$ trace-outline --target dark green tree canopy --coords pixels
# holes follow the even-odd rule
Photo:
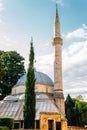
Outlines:
[[[3,52],[5,51],[0,51],[0,90],[1,96],[0,94],[0,99],[3,99],[5,96],[10,94],[11,92],[12,87],[16,84],[17,80],[25,73],[24,64],[24,58],[19,54],[15,51],[11,51]]]
[[[70,108],[74,107],[75,104],[73,100],[69,94],[68,93],[65,104],[68,105],[66,106]]]
[[[68,93],[65,103],[65,109],[66,117],[68,120],[68,125],[71,125],[72,127],[73,123],[73,120],[74,116],[73,118],[74,109],[73,109],[75,105],[74,101],[73,100],[69,94]]]

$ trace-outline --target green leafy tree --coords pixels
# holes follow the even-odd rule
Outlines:
[[[87,125],[87,102],[80,102],[80,108],[82,115],[82,126],[83,126]]]
[[[24,64],[24,58],[21,56],[15,51],[11,51],[3,52],[5,51],[0,51],[0,99],[2,100],[5,96],[10,94],[13,86],[14,86],[19,78],[25,73]]]
[[[1,60],[0,62],[0,80],[4,75],[4,71],[1,64]]]
[[[3,70],[1,58],[0,59],[0,80],[4,75],[4,70]],[[4,52],[5,51],[0,51],[0,58],[1,56]]]
[[[36,98],[35,93],[35,80],[34,65],[34,52],[33,43],[31,40],[31,44],[29,45],[31,45],[30,50],[29,60],[29,64],[27,73],[26,78],[26,85],[25,94],[24,109],[23,113],[24,117],[24,128],[27,129],[29,128],[32,129],[34,128],[35,116],[35,108],[36,100],[35,96]]]
[[[85,102],[80,94],[79,96],[78,96],[74,99],[75,100],[75,104],[78,107],[78,111],[77,112],[75,111],[76,115],[78,113],[77,120],[78,120],[78,124],[79,124],[79,126],[84,126],[87,125],[87,102]],[[79,112],[79,113],[78,113]]]
[[[68,125],[75,126],[83,126],[83,128],[86,124],[87,126],[87,102],[84,102],[84,101],[81,95],[77,96],[76,98],[72,99],[69,94],[68,95],[65,102],[65,107],[66,117],[68,120]]]
[[[82,123],[81,112],[77,103],[75,101],[75,105],[73,109],[74,109],[73,117],[74,117],[73,121],[73,125],[76,126],[83,126],[81,125]]]
[[[81,95],[77,95],[79,96],[76,96],[75,100],[78,101],[83,101],[83,97]]]

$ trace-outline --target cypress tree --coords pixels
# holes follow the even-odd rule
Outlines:
[[[27,129],[29,128],[32,129],[34,128],[35,118],[35,108],[36,100],[35,96],[36,98],[35,93],[35,80],[34,65],[34,53],[33,42],[31,39],[30,48],[29,62],[26,78],[26,85],[25,94],[24,109],[23,113],[24,119],[24,128]]]
[[[74,112],[75,102],[74,101],[69,94],[68,95],[65,102],[65,108],[66,118],[68,119],[68,123],[71,127],[74,123],[73,124],[74,120]]]

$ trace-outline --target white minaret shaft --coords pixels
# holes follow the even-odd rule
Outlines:
[[[54,21],[54,37],[52,43],[55,49],[55,53],[54,68],[54,96],[56,103],[56,104],[62,113],[63,114],[65,114],[64,101],[63,89],[62,84],[62,48],[63,42],[61,36],[60,29],[60,25],[57,6],[56,4],[56,13]]]
[[[54,91],[62,91],[62,39],[60,33],[60,25],[58,13],[57,4],[56,7],[56,13],[54,23],[54,35],[53,44],[55,48],[55,54],[54,69]]]
[[[55,49],[55,55],[54,68],[54,91],[63,91],[62,88],[62,55],[61,51],[62,53],[62,48],[60,44],[56,46]]]

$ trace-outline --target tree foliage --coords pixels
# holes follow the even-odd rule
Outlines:
[[[68,120],[68,124],[72,126],[73,125],[74,117],[73,112],[74,114],[74,109],[73,109],[75,105],[75,103],[69,94],[68,95],[65,102],[65,109],[66,117]]]
[[[74,100],[75,100],[75,103],[78,107],[79,112],[80,110],[80,124],[79,122],[80,126],[84,126],[87,125],[87,102],[84,101],[82,97],[83,96],[78,96],[79,98],[76,97]]]
[[[65,107],[66,117],[68,120],[68,125],[75,126],[83,126],[87,125],[87,102],[84,102],[82,96],[80,95],[73,99],[72,99],[70,95],[68,93],[68,95],[65,102]]]
[[[26,129],[30,128],[30,129],[34,128],[35,116],[35,106],[36,102],[35,95],[35,81],[34,66],[34,50],[32,40],[31,42],[30,46],[31,44],[30,51],[29,60],[29,64],[27,73],[26,78],[26,87],[25,94],[24,109],[23,113],[24,117],[24,128]]]
[[[8,130],[12,130],[14,125],[14,119],[13,118],[5,117],[0,117],[0,126],[6,126],[10,129]]]
[[[17,80],[25,73],[24,64],[24,58],[17,53],[16,51],[11,51],[3,52],[5,51],[0,51],[0,99],[3,99],[5,96],[10,94],[11,92],[12,87],[16,84]]]

